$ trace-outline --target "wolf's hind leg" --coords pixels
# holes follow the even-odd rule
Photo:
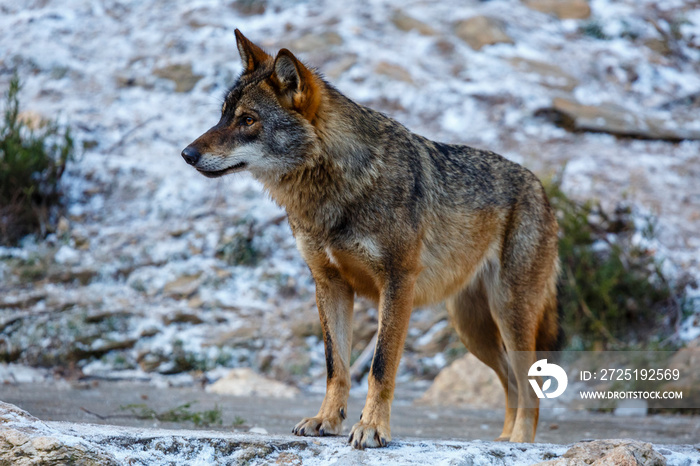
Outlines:
[[[530,303],[514,302],[507,303],[504,310],[497,311],[495,320],[501,330],[501,334],[508,354],[509,372],[515,380],[516,389],[515,394],[517,401],[515,419],[510,433],[509,442],[533,442],[538,422],[539,412],[539,400],[529,385],[528,375],[529,369],[536,360],[536,343],[537,319],[519,319],[515,316],[521,315],[536,314],[530,310],[536,306]]]
[[[548,206],[543,203],[544,195],[540,187],[540,199],[521,200],[521,205],[537,205],[540,211],[524,212],[514,212],[514,224],[506,233],[500,258],[500,269],[494,269],[487,287],[491,311],[508,354],[508,362],[518,387],[518,404],[516,418],[510,438],[511,442],[533,442],[538,422],[540,400],[530,385],[528,377],[529,370],[538,358],[536,351],[555,349],[558,333],[558,320],[556,308],[556,287],[558,271],[558,241],[556,220]]]
[[[480,277],[447,301],[447,308],[453,324],[461,340],[470,352],[489,367],[495,371],[504,389],[506,401],[505,419],[502,431],[496,441],[509,441],[516,417],[518,397],[517,386],[514,377],[509,380],[508,361],[505,347],[498,328],[491,315],[487,293],[482,279]]]

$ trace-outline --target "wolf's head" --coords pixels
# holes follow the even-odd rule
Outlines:
[[[212,178],[247,169],[257,177],[278,177],[303,164],[315,137],[314,125],[321,100],[323,80],[302,64],[288,49],[281,49],[274,59],[236,30],[237,45],[243,64],[243,72],[226,96],[222,107],[220,121],[182,151],[182,157],[202,174]]]

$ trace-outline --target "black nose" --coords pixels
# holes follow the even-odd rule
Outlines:
[[[184,159],[188,164],[192,165],[196,165],[202,155],[192,146],[188,146],[183,150],[181,154]]]

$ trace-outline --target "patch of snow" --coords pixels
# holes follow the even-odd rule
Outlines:
[[[261,427],[253,427],[248,430],[249,433],[263,435],[268,435],[268,431],[265,429]]]
[[[433,325],[431,329],[422,336],[416,340],[416,344],[420,346],[426,345],[431,342],[433,338],[437,333],[441,331],[449,325],[448,321],[446,319],[440,321],[434,325]]]
[[[0,363],[0,384],[40,383],[45,381],[50,378],[51,374],[47,369],[36,368],[12,363]]]
[[[77,264],[80,260],[80,253],[74,249],[66,245],[64,245],[59,249],[54,257],[55,261],[60,264],[71,265]]]

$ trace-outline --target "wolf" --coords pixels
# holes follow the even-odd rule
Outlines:
[[[368,377],[368,395],[359,420],[350,430],[349,441],[354,448],[383,447],[391,440],[390,417],[396,375],[413,308],[445,301],[451,322],[468,350],[495,371],[505,391],[505,419],[499,441],[534,442],[540,401],[528,383],[528,369],[537,360],[536,352],[555,349],[560,335],[556,299],[558,268],[558,224],[540,180],[527,169],[494,153],[465,146],[435,142],[413,133],[386,115],[353,102],[284,48],[273,57],[235,30],[243,72],[225,96],[218,123],[181,151],[185,161],[206,177],[215,178],[247,169],[260,182],[272,199],[285,208],[296,243],[314,278],[318,311],[323,331],[327,376],[326,393],[318,414],[301,420],[292,430],[298,436],[340,435],[351,384],[349,370],[352,336],[353,302],[355,295],[366,296],[378,305],[378,337]]]

